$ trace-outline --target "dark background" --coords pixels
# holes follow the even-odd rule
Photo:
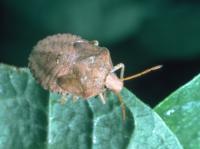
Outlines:
[[[125,86],[135,93],[138,97],[151,106],[155,105],[173,91],[190,80],[200,72],[200,1],[190,0],[123,0],[47,0],[0,0],[0,14],[1,18],[0,27],[0,62],[23,67],[27,66],[27,59],[30,52],[37,41],[49,35],[60,33],[70,33],[79,35],[86,39],[90,40],[97,39],[101,45],[110,49],[111,54],[114,64],[122,62],[126,65],[126,70],[125,75],[127,76],[143,70],[144,69],[159,64],[165,65],[162,69],[156,72],[137,79],[126,82]]]

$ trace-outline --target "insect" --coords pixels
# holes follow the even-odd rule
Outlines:
[[[125,108],[121,96],[119,94],[123,87],[123,81],[131,79],[140,76],[154,70],[158,69],[162,66],[153,67],[138,74],[134,75],[130,77],[124,78],[124,74],[125,66],[121,63],[113,66],[109,51],[106,47],[100,47],[98,41],[90,41],[83,39],[79,36],[74,35],[70,34],[57,34],[55,35],[49,36],[42,40],[38,42],[31,52],[29,59],[29,67],[33,75],[40,84],[46,89],[55,92],[61,93],[62,95],[71,94],[75,97],[81,97],[85,99],[98,95],[103,103],[106,103],[104,95],[105,90],[109,89],[118,95],[123,110],[123,117],[125,117]],[[117,70],[121,70],[119,79],[115,73]]]

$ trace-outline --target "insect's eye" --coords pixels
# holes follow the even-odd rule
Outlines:
[[[83,48],[86,44],[86,42],[81,40],[79,40],[75,42],[74,41],[73,46],[76,48]]]

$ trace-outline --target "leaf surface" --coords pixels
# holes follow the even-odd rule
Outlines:
[[[104,106],[97,97],[86,100],[80,99],[75,102],[72,100],[72,96],[68,95],[65,99],[67,100],[65,104],[61,104],[61,100],[64,98],[55,93],[49,93],[41,88],[34,80],[28,69],[24,68],[20,69],[6,65],[0,65],[0,145],[0,149],[69,149],[102,149],[106,148],[115,149],[158,149],[172,148],[175,149],[182,149],[181,145],[173,134],[161,119],[154,111],[143,103],[127,89],[123,89],[121,93],[126,107],[127,114],[126,121],[122,120],[121,108],[117,97],[113,92],[107,91],[107,102]]]
[[[165,100],[155,107],[155,111],[161,116],[166,123],[177,136],[184,148],[189,149],[196,149],[200,148],[200,75],[198,75],[191,81],[177,90],[168,97]]]

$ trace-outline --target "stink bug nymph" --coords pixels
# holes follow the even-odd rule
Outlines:
[[[153,70],[159,69],[161,66],[157,66],[144,71],[141,73],[134,75],[130,77],[124,78],[124,72],[125,66],[121,63],[115,66],[113,66],[109,51],[106,47],[100,47],[98,41],[88,41],[83,39],[79,36],[68,34],[56,34],[58,35],[49,36],[42,40],[38,42],[32,51],[29,58],[29,67],[33,75],[36,79],[44,88],[54,92],[58,92],[63,95],[70,94],[87,99],[91,97],[99,95],[102,102],[105,103],[104,93],[106,89],[110,89],[118,95],[123,110],[123,116],[125,119],[125,110],[120,94],[119,94],[123,87],[123,81],[131,79],[142,75]],[[119,79],[114,71],[121,70]]]

